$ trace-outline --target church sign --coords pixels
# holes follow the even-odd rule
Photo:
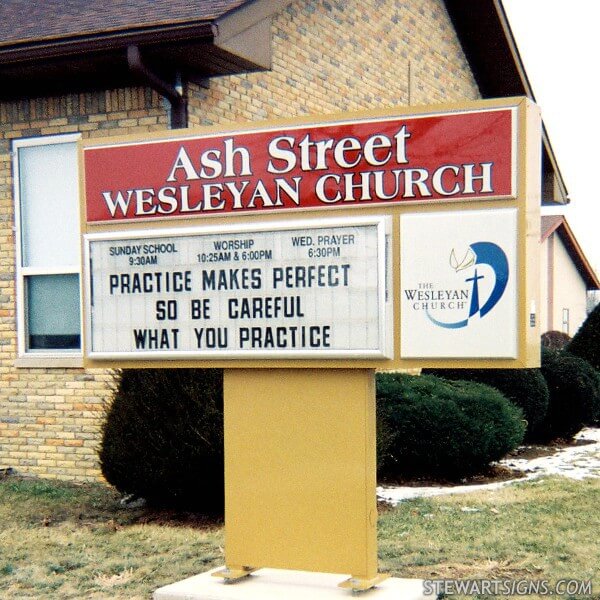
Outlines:
[[[432,366],[471,366],[520,367],[537,365],[537,238],[539,203],[539,110],[527,100],[518,98],[431,109],[395,110],[168,132],[135,138],[87,140],[81,146],[86,358],[91,366],[140,366],[150,361],[156,366],[273,367],[394,368]]]
[[[352,575],[341,586],[357,592],[374,587],[387,577],[377,571],[375,370],[429,367],[522,368],[539,366],[538,286],[541,126],[539,111],[527,98],[512,98],[438,107],[397,108],[373,113],[331,115],[285,121],[156,133],[139,138],[87,140],[80,145],[85,364],[92,368],[223,368],[226,543],[224,568],[215,575],[234,582],[263,567]]]

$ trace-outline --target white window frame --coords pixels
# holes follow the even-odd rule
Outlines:
[[[79,254],[78,266],[44,268],[23,266],[22,236],[21,193],[19,161],[19,149],[37,146],[46,146],[77,142],[82,136],[78,133],[14,139],[12,143],[13,190],[15,217],[16,274],[17,354],[15,366],[20,367],[83,367],[83,341],[81,337],[81,348],[77,350],[66,349],[44,350],[27,350],[27,298],[25,280],[28,276],[45,275],[62,275],[75,274],[79,275],[80,291],[80,332],[82,337],[83,331],[82,276],[81,254]],[[79,199],[76,197],[78,215],[80,210]]]

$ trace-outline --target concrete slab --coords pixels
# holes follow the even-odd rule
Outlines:
[[[340,574],[318,573],[264,568],[237,582],[228,584],[221,579],[212,576],[212,572],[220,569],[222,567],[155,590],[153,600],[333,600],[339,600],[357,598],[372,600],[430,600],[436,596],[424,595],[422,579],[408,579],[390,578],[381,583],[378,587],[358,594],[337,587],[346,577]]]

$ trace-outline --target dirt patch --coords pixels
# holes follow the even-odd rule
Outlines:
[[[181,526],[204,530],[210,530],[219,528],[223,526],[224,521],[222,516],[206,515],[200,513],[163,509],[156,509],[146,508],[143,513],[135,522],[139,524],[150,524],[171,527],[179,527]]]
[[[564,449],[589,445],[597,442],[595,440],[581,439],[572,439],[568,440],[562,439],[557,439],[545,445],[524,445],[517,448],[508,454],[505,458],[533,459],[545,456],[551,456]]]
[[[502,561],[480,560],[464,563],[450,562],[436,565],[432,570],[431,567],[423,567],[419,569],[419,576],[425,579],[435,578],[438,579],[472,579],[476,578],[499,579],[530,579],[535,572],[539,573],[541,569],[520,568],[509,561]]]
[[[6,479],[7,478],[11,476],[13,476],[14,472],[12,468],[8,467],[9,468],[0,468],[0,480]]]
[[[522,471],[508,468],[500,465],[492,465],[481,472],[468,477],[456,479],[425,477],[412,477],[390,476],[382,478],[377,484],[387,486],[424,487],[428,486],[443,487],[452,487],[458,485],[478,485],[522,478],[526,476],[526,473]]]

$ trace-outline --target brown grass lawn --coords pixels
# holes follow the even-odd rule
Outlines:
[[[115,493],[101,484],[80,485],[11,477],[0,481],[0,598],[13,599],[148,599],[156,588],[223,564],[223,532],[221,523],[194,516],[121,509]],[[593,598],[600,600],[600,478],[577,482],[556,478],[510,486],[501,490],[404,502],[396,508],[382,511],[379,524],[379,549],[381,569],[400,577],[473,579],[491,578],[557,581],[563,578],[593,580]]]

